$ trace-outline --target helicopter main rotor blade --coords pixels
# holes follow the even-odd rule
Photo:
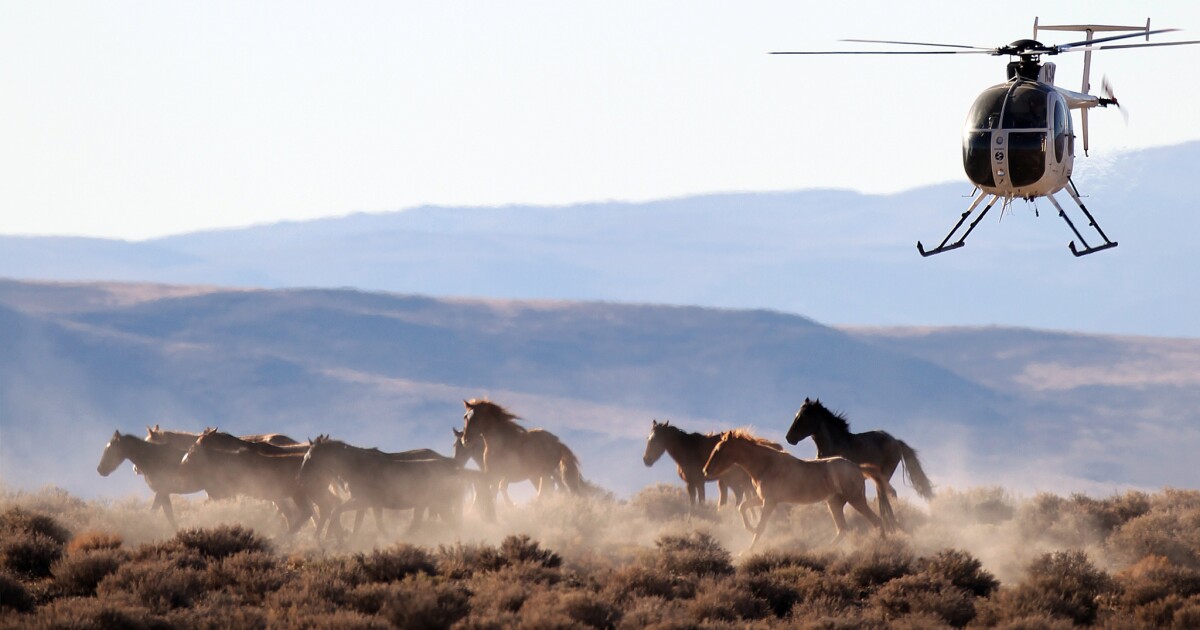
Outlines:
[[[938,47],[943,47],[991,51],[995,50],[994,48],[953,44],[920,42],[884,40],[864,39],[842,39],[841,41],[847,42],[866,43],[896,44],[901,45],[914,45]]]
[[[1171,46],[1200,44],[1200,40],[1192,40],[1188,41],[1132,44],[1122,44],[1099,46],[1083,48],[1073,48],[1063,52],[1082,52],[1103,50],[1110,49],[1121,49],[1150,47]]]
[[[944,55],[967,54],[986,54],[993,55],[998,54],[989,48],[988,50],[967,50],[945,51],[772,51],[767,54],[780,55]]]
[[[1149,31],[1140,31],[1128,34],[1111,36],[1089,40],[1085,40],[1050,46],[1049,48],[1055,49],[1060,52],[1065,52],[1077,46],[1090,46],[1099,43],[1135,37],[1146,37],[1157,34],[1177,31],[1181,29],[1170,28],[1168,29],[1160,29]]]

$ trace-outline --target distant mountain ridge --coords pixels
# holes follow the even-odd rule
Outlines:
[[[93,472],[104,442],[114,429],[136,433],[154,422],[195,429],[213,425],[236,431],[284,431],[301,439],[321,432],[386,449],[428,447],[449,451],[450,427],[461,425],[461,398],[489,396],[523,416],[525,423],[558,432],[580,455],[586,476],[624,495],[675,475],[668,464],[648,470],[639,461],[650,418],[669,419],[694,431],[751,425],[764,435],[780,440],[801,400],[810,394],[847,413],[856,430],[884,427],[919,447],[935,482],[949,486],[1009,482],[1025,488],[1085,489],[1165,485],[1199,443],[1194,414],[1200,359],[1200,343],[1090,336],[1008,329],[835,330],[806,318],[769,311],[601,303],[452,299],[343,290],[250,290],[110,283],[42,283],[0,281],[0,466],[5,482],[34,486],[51,481],[78,492],[111,494],[140,488],[133,474],[103,480]],[[1170,359],[1161,379],[1097,380],[1092,370],[1097,363],[1119,372],[1154,374],[1155,356]],[[1173,437],[1167,448],[1128,427],[1142,424]],[[1037,385],[1040,373],[1060,382],[1053,392]],[[1089,354],[1061,353],[1071,342],[1087,346]],[[805,442],[791,451],[809,457],[813,447]]]
[[[1143,335],[1200,337],[1200,267],[1191,260],[1200,224],[1184,186],[1200,168],[1200,141],[1080,161],[1076,173],[1090,208],[1119,248],[1077,260],[1065,249],[1071,233],[1045,202],[1035,211],[1022,201],[1007,209],[995,209],[971,236],[967,248],[924,260],[915,253],[915,241],[938,242],[966,207],[966,181],[880,196],[833,190],[718,194],[641,203],[598,203],[559,207],[509,206],[490,208],[422,207],[396,212],[186,234],[141,242],[0,236],[0,276],[47,280],[108,280],[273,288],[335,286],[435,296],[603,301],[768,309],[803,314],[819,321],[850,325],[1002,325]]]

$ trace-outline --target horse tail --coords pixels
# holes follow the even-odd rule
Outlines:
[[[870,479],[875,483],[879,510],[879,515],[882,520],[882,527],[884,534],[893,533],[898,530],[898,522],[890,502],[889,494],[896,494],[878,466],[871,464],[860,464],[860,468],[864,477]]]
[[[897,440],[901,450],[905,476],[920,496],[926,500],[931,500],[934,496],[932,484],[922,468],[916,451],[901,440]]]
[[[564,443],[561,446],[559,466],[562,482],[572,493],[578,495],[582,494],[583,488],[583,483],[578,458]]]

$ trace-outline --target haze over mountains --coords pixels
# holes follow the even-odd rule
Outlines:
[[[270,288],[336,286],[438,296],[586,300],[772,309],[801,314],[822,322],[858,325],[1011,325],[1064,330],[1174,336],[1200,336],[1200,267],[1193,259],[1200,220],[1186,186],[1200,169],[1200,142],[1102,157],[1077,159],[1078,186],[1103,228],[1121,247],[1077,260],[1066,249],[1071,233],[1046,202],[1037,214],[1023,201],[1003,213],[994,208],[962,250],[923,260],[916,254],[914,242],[938,243],[968,204],[966,181],[886,196],[815,190],[786,193],[730,193],[642,203],[596,203],[565,207],[415,208],[398,212],[188,234],[140,242],[0,236],[0,276],[29,279],[142,281]]]
[[[443,299],[342,290],[241,290],[120,284],[61,284],[0,281],[0,333],[6,344],[0,359],[0,469],[6,482],[23,488],[51,482],[83,494],[145,492],[128,468],[104,480],[93,469],[112,430],[139,433],[152,423],[198,430],[210,424],[236,432],[281,431],[302,438],[324,433],[391,451],[426,446],[449,451],[450,427],[461,425],[461,398],[487,395],[561,436],[579,453],[587,477],[623,495],[675,475],[669,461],[647,470],[640,459],[650,418],[668,419],[695,431],[750,424],[767,436],[780,440],[801,400],[811,395],[847,412],[856,430],[884,427],[918,447],[934,480],[943,486],[1002,484],[1015,489],[1093,490],[1196,483],[1182,477],[1200,444],[1196,410],[1200,365],[1200,341],[1089,336],[1010,329],[832,329],[800,316],[764,311],[589,303]],[[811,457],[813,446],[804,442],[791,452]]]
[[[1068,229],[1050,212],[1038,217],[1021,205],[980,225],[966,249],[923,260],[913,241],[937,242],[965,207],[965,186],[947,185],[881,197],[838,191],[715,195],[637,204],[603,203],[557,208],[419,208],[393,213],[191,234],[140,242],[48,237],[0,237],[0,277],[0,309],[0,475],[19,487],[56,483],[77,492],[113,494],[142,488],[132,473],[102,480],[93,471],[101,448],[114,429],[139,433],[153,422],[196,430],[213,424],[234,432],[283,431],[302,438],[322,433],[386,449],[449,448],[449,427],[461,424],[461,399],[487,395],[565,438],[581,455],[586,476],[624,495],[675,475],[667,462],[647,471],[639,460],[650,418],[670,419],[694,431],[749,425],[779,440],[804,396],[816,396],[848,414],[855,430],[883,427],[920,448],[934,481],[943,485],[1002,484],[1018,490],[1106,490],[1130,486],[1195,485],[1194,455],[1200,447],[1200,341],[1199,268],[1191,259],[1199,222],[1182,187],[1200,167],[1200,142],[1083,162],[1077,172],[1091,208],[1119,248],[1079,260],[1068,254]],[[1123,332],[1121,337],[1069,331]],[[811,456],[807,442],[791,452]]]

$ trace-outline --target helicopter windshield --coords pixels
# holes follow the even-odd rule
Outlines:
[[[1003,128],[1010,129],[1047,128],[1048,96],[1050,89],[1034,82],[1018,82],[1013,88],[1005,106],[1003,117]]]
[[[991,87],[979,95],[973,105],[967,117],[966,129],[995,129],[999,127],[1001,114],[1009,86],[1005,84]]]

